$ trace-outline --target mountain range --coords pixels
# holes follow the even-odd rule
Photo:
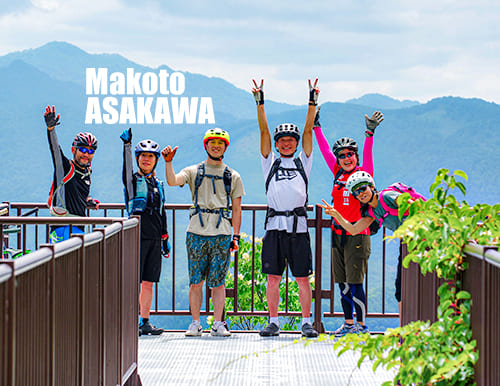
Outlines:
[[[87,67],[108,68],[109,72],[125,72],[128,67],[138,72],[178,71],[185,75],[186,90],[182,96],[212,97],[216,126],[229,130],[232,141],[224,160],[242,175],[247,195],[243,203],[265,203],[264,184],[260,163],[259,134],[254,101],[250,91],[250,73],[248,90],[239,89],[223,79],[176,70],[165,65],[155,69],[137,64],[117,54],[90,54],[73,45],[63,42],[51,42],[41,47],[0,56],[0,139],[2,144],[0,177],[3,182],[2,201],[46,201],[53,173],[42,112],[48,104],[56,106],[56,112],[61,114],[61,125],[56,128],[64,152],[69,155],[71,141],[76,131],[92,131],[99,138],[99,148],[94,159],[92,195],[104,202],[122,202],[121,168],[122,164],[122,145],[118,135],[130,125],[84,125],[87,97],[85,91],[85,71]],[[351,136],[362,146],[364,139],[364,115],[380,109],[386,118],[376,131],[374,141],[375,180],[379,188],[396,181],[404,181],[426,195],[438,168],[461,169],[469,175],[467,200],[473,202],[497,203],[500,156],[499,150],[500,140],[494,133],[500,118],[500,106],[480,99],[468,99],[457,97],[438,97],[426,103],[403,101],[379,94],[368,94],[344,103],[322,102],[321,121],[323,130],[331,145],[338,137]],[[201,142],[204,131],[215,125],[183,124],[158,125],[132,124],[134,140],[152,138],[164,146],[168,144],[180,146],[173,164],[176,171],[207,158]],[[309,203],[318,203],[322,198],[329,199],[333,176],[323,160],[315,141],[313,170],[310,179]],[[266,100],[266,112],[271,130],[281,122],[292,122],[303,127],[307,107]],[[191,197],[188,188],[167,188],[169,202],[188,203]],[[157,174],[164,179],[162,160]],[[303,98],[307,102],[307,87]]]

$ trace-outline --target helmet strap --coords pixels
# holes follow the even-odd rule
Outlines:
[[[206,151],[208,156],[211,160],[216,161],[222,161],[222,160],[224,156],[225,155],[221,155],[220,157],[214,157],[211,155],[210,154],[207,149]]]

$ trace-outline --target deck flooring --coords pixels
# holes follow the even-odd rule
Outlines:
[[[278,337],[264,338],[255,333],[233,333],[230,338],[212,337],[206,332],[200,337],[185,337],[183,332],[166,332],[159,336],[144,336],[139,338],[139,348],[138,371],[144,386],[163,385],[319,385],[379,385],[393,378],[394,374],[379,368],[374,374],[371,362],[364,362],[360,369],[356,366],[359,355],[353,352],[348,352],[339,357],[335,354],[331,341],[315,342],[306,346],[303,341],[294,342],[301,337],[297,334],[283,333]]]

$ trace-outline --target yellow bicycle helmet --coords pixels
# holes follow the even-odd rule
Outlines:
[[[219,128],[216,128],[212,129],[206,130],[203,141],[204,146],[206,146],[207,141],[211,139],[219,139],[223,140],[226,144],[226,148],[228,147],[230,142],[230,138],[228,132]]]

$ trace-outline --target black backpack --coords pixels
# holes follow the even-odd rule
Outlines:
[[[204,226],[201,213],[219,213],[219,219],[217,225],[217,229],[220,224],[222,218],[225,218],[230,221],[230,198],[232,175],[231,170],[226,166],[222,177],[214,175],[205,174],[205,165],[203,162],[198,165],[197,173],[194,184],[194,196],[195,198],[193,207],[191,212],[191,216],[198,214],[201,226]],[[212,179],[213,189],[214,194],[216,193],[215,188],[215,180],[219,179],[223,180],[227,201],[226,208],[209,209],[201,208],[198,204],[198,190],[202,183],[204,177]]]

